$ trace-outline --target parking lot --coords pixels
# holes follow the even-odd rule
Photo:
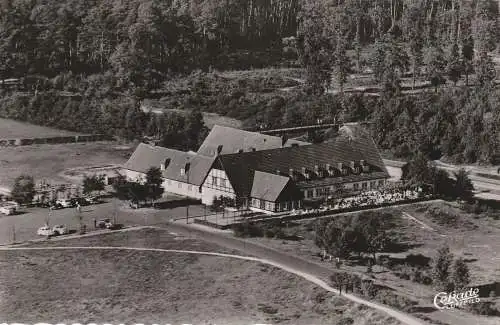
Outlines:
[[[19,214],[13,215],[0,215],[0,244],[2,245],[25,241],[43,237],[37,236],[36,231],[48,222],[50,227],[61,224],[65,225],[68,230],[78,230],[80,222],[78,216],[77,208],[68,208],[50,211],[48,208],[28,208],[26,209],[21,209]],[[110,199],[106,202],[82,207],[81,212],[82,221],[85,225],[88,231],[94,230],[94,219],[98,221],[107,218],[113,220],[116,213],[116,223],[127,226],[136,225],[151,225],[165,222],[173,218],[177,218],[186,216],[187,210],[185,206],[161,210],[149,208],[143,208],[135,210],[128,207],[125,202],[114,201]],[[200,216],[204,214],[204,209],[202,205],[189,205],[189,216]]]

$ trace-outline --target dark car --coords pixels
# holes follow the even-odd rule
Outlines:
[[[113,227],[113,225],[109,218],[105,219],[103,219],[98,221],[96,225],[97,225],[98,228],[112,229]]]
[[[91,204],[87,199],[83,198],[74,198],[73,201],[74,205],[87,206]]]

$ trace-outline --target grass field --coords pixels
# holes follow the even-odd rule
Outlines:
[[[269,323],[276,324],[322,324],[387,325],[400,324],[396,320],[327,292],[298,277],[275,268],[256,263],[226,258],[155,252],[95,251],[0,252],[0,314],[4,322],[55,322],[102,323],[241,324]],[[110,234],[104,236],[57,242],[57,245],[108,245],[203,250],[224,251],[209,244],[183,238],[177,238],[165,231],[148,229],[139,231]]]
[[[388,208],[381,210],[394,216],[395,225],[394,230],[401,243],[408,248],[400,252],[383,252],[395,259],[403,259],[410,254],[421,254],[429,258],[435,257],[437,250],[447,244],[456,258],[461,257],[465,259],[469,267],[471,280],[470,286],[494,287],[500,277],[500,258],[498,254],[500,250],[500,222],[498,218],[499,212],[491,212],[480,215],[469,214],[461,210],[453,204],[442,202],[428,204],[418,204],[401,207]],[[299,241],[264,238],[252,238],[253,241],[296,255],[309,260],[324,264],[329,262],[321,262],[319,254],[321,250],[314,244],[313,221],[303,221],[287,225],[286,234],[294,237],[299,236],[305,239]],[[432,306],[432,300],[437,291],[431,285],[425,285],[401,278],[390,269],[377,265],[373,269],[373,275],[375,279],[395,290],[399,294],[419,303],[421,307]],[[498,319],[487,319],[481,316],[476,316],[469,313],[454,311],[454,313],[468,324],[498,324]],[[342,265],[341,270],[361,274],[366,274],[367,267],[354,261],[347,261]],[[437,310],[432,313],[425,314],[446,324],[455,325],[455,319],[447,319],[442,312]],[[403,211],[433,229],[422,228],[422,225],[403,215]],[[402,265],[404,271],[406,266]],[[500,307],[500,302],[496,306]]]
[[[0,118],[0,139],[32,138],[36,138],[64,136],[78,135],[80,133],[76,133],[52,128],[21,122],[9,119]]]
[[[64,178],[62,173],[69,168],[99,166],[117,164],[122,164],[127,160],[134,148],[131,144],[121,145],[114,142],[94,142],[92,143],[62,144],[54,145],[40,145],[0,148],[0,187],[11,187],[15,178],[21,174],[25,174],[32,175],[37,182],[45,178],[49,183],[68,182],[68,179]]]

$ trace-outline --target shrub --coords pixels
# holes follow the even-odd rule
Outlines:
[[[341,325],[350,325],[354,324],[354,320],[351,318],[349,317],[345,317],[347,318],[343,318],[336,324]]]
[[[417,302],[411,300],[403,296],[402,296],[395,294],[388,290],[381,290],[376,294],[375,299],[378,301],[382,303],[396,308],[402,310],[407,310],[413,306],[417,304]]]
[[[269,314],[276,314],[278,311],[278,309],[274,307],[262,304],[259,304],[258,309],[264,313]]]
[[[235,236],[240,237],[262,237],[264,234],[264,232],[260,225],[247,222],[244,223],[233,225],[233,229]]]
[[[494,306],[492,302],[480,301],[481,302],[466,305],[466,310],[467,310],[475,314],[490,316],[496,316],[500,314],[499,312]]]
[[[365,280],[361,281],[361,291],[364,296],[371,298],[373,298],[376,294],[377,289],[375,287],[372,280]]]

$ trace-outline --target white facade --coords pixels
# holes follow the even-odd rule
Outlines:
[[[225,197],[236,198],[235,192],[225,172],[225,171],[217,169],[211,169],[202,186],[202,203],[208,205],[212,203],[214,197],[225,196]]]
[[[146,174],[144,173],[139,172],[127,169],[123,169],[125,170],[125,175],[127,180],[133,182],[138,182],[142,183],[145,182],[146,178]]]
[[[194,185],[183,182],[168,179],[164,179],[162,185],[165,190],[164,196],[170,193],[178,194],[182,196],[186,196],[195,199],[202,199],[202,193],[200,193],[199,186]]]

